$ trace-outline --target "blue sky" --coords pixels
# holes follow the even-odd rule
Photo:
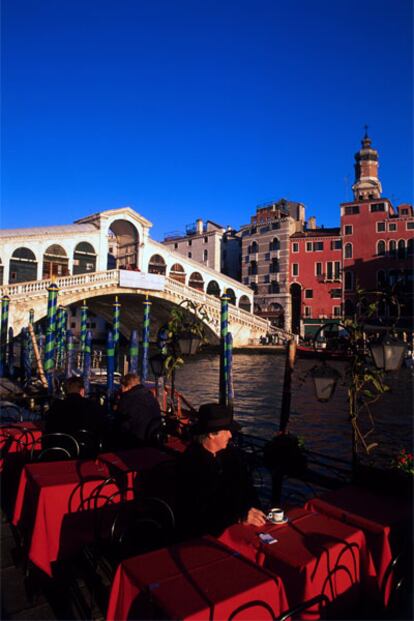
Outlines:
[[[412,111],[412,0],[127,0],[2,0],[2,228],[68,223],[97,211],[129,205],[153,222],[152,237],[161,240],[165,232],[182,229],[199,217],[238,227],[249,220],[257,204],[282,197],[303,202],[309,215],[316,215],[318,223],[333,226],[339,223],[339,202],[352,199],[354,153],[359,149],[365,123],[380,155],[380,175],[385,195],[396,203],[412,201],[413,142]]]

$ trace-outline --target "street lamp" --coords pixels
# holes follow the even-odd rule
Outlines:
[[[190,331],[178,333],[177,338],[178,346],[182,355],[191,355],[196,354],[201,344],[202,340],[200,336],[195,334]]]
[[[387,334],[383,339],[372,342],[369,345],[372,357],[377,368],[386,371],[398,371],[402,364],[405,352],[407,348],[406,343]]]
[[[331,399],[335,391],[338,380],[341,376],[337,370],[328,365],[324,361],[321,366],[314,367],[311,371],[311,375],[313,379],[316,398],[321,402],[326,402]]]

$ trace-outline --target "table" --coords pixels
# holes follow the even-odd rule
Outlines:
[[[382,494],[354,485],[350,485],[327,493],[320,497],[309,500],[306,505],[307,509],[330,516],[363,530],[375,565],[379,585],[382,591],[384,604],[387,605],[389,599],[392,583],[383,584],[388,567],[401,542],[401,535],[409,529],[412,523],[412,509],[411,502],[407,499]]]
[[[210,537],[203,537],[195,540],[125,560],[118,567],[111,590],[106,621],[122,621],[129,618],[150,619],[210,620],[233,619],[237,621],[265,620],[270,621],[287,609],[287,602],[284,589],[278,577],[274,576],[233,552]]]
[[[343,619],[344,611],[351,611],[359,604],[363,594],[368,594],[377,602],[379,597],[374,566],[366,545],[364,533],[360,530],[329,517],[301,509],[291,509],[288,513],[289,521],[283,525],[268,524],[261,529],[241,524],[234,525],[224,531],[219,540],[278,575],[285,586],[289,607],[294,607],[316,595],[323,594],[327,596],[330,602],[330,617]],[[271,544],[261,544],[257,531],[270,533],[278,542]],[[302,613],[300,619],[319,619],[318,609],[314,608]]]
[[[29,559],[38,567],[50,576],[52,575],[52,562],[78,550],[93,537],[93,532],[90,511],[83,511],[82,520],[77,519],[75,515],[77,506],[79,507],[81,492],[86,498],[101,481],[110,476],[109,468],[103,464],[88,460],[71,460],[56,462],[42,462],[26,464],[21,473],[12,522],[24,535],[27,541]],[[71,514],[69,510],[70,498],[72,501],[75,513]]]
[[[34,448],[41,449],[40,441],[42,434],[42,427],[37,423],[28,421],[24,421],[0,427],[0,448],[1,452],[0,467],[0,472],[2,472],[6,458],[9,454],[18,453],[28,453]]]

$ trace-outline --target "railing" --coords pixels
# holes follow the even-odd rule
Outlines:
[[[86,285],[106,283],[119,283],[119,270],[115,269],[98,272],[87,273],[71,276],[67,276],[55,279],[47,279],[39,281],[33,281],[14,284],[4,285],[0,288],[1,295],[8,295],[11,297],[24,296],[28,294],[44,294],[52,282],[57,285],[59,289],[66,290],[75,288]]]

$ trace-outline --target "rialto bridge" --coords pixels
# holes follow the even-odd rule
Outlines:
[[[98,213],[69,225],[0,230],[0,255],[2,274],[1,294],[10,296],[9,323],[16,335],[27,325],[30,309],[34,309],[34,322],[46,317],[47,308],[48,286],[53,280],[59,288],[58,304],[67,307],[81,304],[84,299],[93,313],[111,323],[113,303],[116,295],[121,303],[121,332],[128,338],[131,330],[142,325],[143,301],[147,295],[151,303],[151,339],[159,327],[168,320],[171,306],[186,299],[205,306],[209,317],[207,331],[210,342],[217,343],[220,330],[220,296],[226,293],[230,296],[229,323],[235,345],[255,344],[270,330],[269,322],[252,314],[253,302],[253,291],[239,282],[169,249],[149,237],[150,222],[129,207]]]

